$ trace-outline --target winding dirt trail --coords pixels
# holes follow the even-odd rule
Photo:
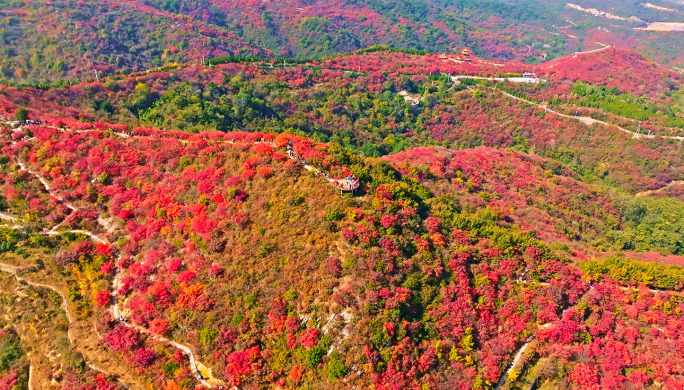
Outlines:
[[[160,336],[141,326],[130,323],[119,309],[118,294],[122,274],[118,265],[119,256],[116,263],[114,279],[111,291],[113,299],[112,298],[111,312],[114,319],[124,319],[119,322],[128,327],[135,329],[156,341],[169,344],[182,351],[189,359],[189,363],[191,370],[197,381],[209,389],[223,383],[211,375],[211,370],[207,370],[210,376],[209,378],[204,378],[199,368],[200,364],[196,359],[194,354],[191,349],[187,346]],[[89,231],[83,230],[70,230],[62,232],[52,231],[45,233],[48,235],[57,235],[66,232],[78,234],[85,234],[93,240],[100,243],[112,245],[108,241]]]
[[[678,185],[684,185],[684,181],[672,181],[665,186],[658,189],[645,191],[635,194],[635,197],[643,197],[651,195],[659,192],[673,186]]]
[[[33,287],[48,289],[54,292],[60,296],[60,306],[65,313],[66,316],[69,323],[67,330],[67,336],[71,344],[77,344],[72,333],[73,324],[75,323],[74,317],[69,308],[67,299],[64,293],[59,289],[53,286],[32,281],[18,275],[19,272],[26,271],[31,271],[36,269],[37,265],[25,266],[15,266],[3,263],[0,263],[0,270],[13,275],[18,282],[26,284]],[[93,370],[103,373],[107,375],[111,375],[111,373],[98,367],[86,359],[83,353],[83,357],[88,367]],[[126,388],[130,390],[127,383],[118,378],[118,382]],[[30,368],[30,377],[32,373],[32,365]],[[32,386],[30,378],[29,379],[29,387]]]
[[[19,276],[17,272],[33,270],[37,268],[37,265],[16,267],[8,264],[0,263],[0,270],[12,275],[20,282],[36,287],[48,289],[58,294],[61,298],[61,306],[65,313],[69,322],[70,326],[67,331],[67,335],[71,343],[75,343],[74,337],[71,331],[71,326],[75,321],[73,316],[68,306],[67,299],[63,292],[56,287],[46,284],[35,282]],[[202,365],[196,360],[192,351],[189,347],[179,343],[154,334],[146,328],[123,321],[124,325],[135,329],[147,335],[152,339],[159,342],[169,344],[182,351],[188,356],[191,369],[197,380],[206,387],[211,388],[221,384],[220,381],[212,377],[205,380],[200,372],[199,365]],[[123,318],[119,312],[116,292],[118,288],[120,273],[119,275],[118,268],[112,290],[114,299],[110,310],[115,318]],[[103,243],[107,243],[107,241],[90,232],[82,230],[70,230],[69,232],[79,234],[85,234],[95,241]],[[91,363],[87,362],[88,366],[92,369],[109,375],[109,373],[97,367]],[[49,232],[43,234],[55,235],[63,232]]]
[[[129,323],[119,309],[118,294],[122,273],[117,263],[114,269],[114,278],[111,288],[112,299],[111,312],[113,317],[125,325],[147,335],[154,340],[171,345],[180,350],[188,357],[191,370],[197,381],[207,388],[224,385],[222,381],[213,377],[211,370],[198,361],[190,348],[185,345],[160,336],[141,326]],[[49,194],[74,212],[79,209],[67,201],[52,190],[50,184],[38,173],[26,168],[22,161],[16,160],[20,168],[35,176],[43,185]],[[336,187],[340,186],[340,180],[336,180],[323,174],[319,169],[302,162],[303,168],[318,175],[323,175],[325,179]],[[72,233],[83,234],[100,243],[111,245],[107,240],[89,231],[83,230],[68,230]],[[63,132],[101,132],[101,130],[76,130],[60,128],[44,125],[40,126],[51,128]],[[42,233],[48,235],[57,235],[65,232],[57,230],[63,222]],[[132,137],[154,139],[159,137],[130,135],[114,131],[113,133],[121,137],[128,138]],[[262,143],[274,144],[272,141],[263,140],[250,142],[255,144]],[[288,157],[299,160],[298,156],[294,152]],[[40,286],[51,289],[59,293],[54,287],[45,285]],[[97,222],[107,230],[99,217]],[[178,140],[182,143],[186,144],[193,141],[183,140]],[[232,144],[237,143],[231,140],[225,142]],[[4,122],[11,124],[5,117]],[[201,372],[207,373],[207,379]]]
[[[525,342],[518,351],[515,356],[513,360],[509,365],[506,371],[502,375],[496,386],[495,385],[494,390],[499,390],[501,386],[505,383],[511,373],[532,341],[536,339],[537,332],[528,337]],[[592,284],[589,289],[585,292],[582,295],[575,304],[569,306],[564,309],[559,317],[559,319],[551,323],[544,324],[537,327],[537,330],[541,329],[545,329],[553,325],[553,324],[561,319],[566,311],[580,302],[595,288]]]
[[[597,120],[589,117],[567,115],[551,109],[546,106],[515,96],[506,92],[495,88],[490,88],[503,94],[508,97],[540,108],[548,112],[564,118],[577,120],[589,126],[596,124],[601,124],[609,127],[613,127],[632,136],[632,138],[641,139],[641,138],[652,139],[658,138],[678,140],[679,141],[684,141],[684,136],[663,136],[651,134],[642,134],[634,132],[619,126],[610,124],[604,121]]]
[[[43,185],[46,189],[49,194],[56,199],[62,203],[67,207],[73,211],[77,211],[77,208],[67,202],[63,201],[65,200],[57,194],[52,191],[50,186],[48,182],[41,176],[37,173],[31,170],[28,170],[21,161],[17,159],[17,162],[21,169],[35,176]]]
[[[121,274],[117,261],[115,268],[115,276],[112,285],[112,300],[111,311],[114,318],[121,319],[121,323],[128,327],[135,329],[149,336],[150,338],[159,342],[168,344],[182,351],[189,359],[189,363],[191,370],[197,381],[207,388],[222,385],[221,381],[211,375],[211,370],[202,365],[196,358],[190,347],[157,335],[142,326],[131,324],[123,316],[119,309],[118,296]],[[17,276],[19,269],[10,265],[0,263],[0,270],[13,274],[17,279],[33,286],[47,288],[59,294],[62,298],[62,306],[66,313],[70,324],[73,323],[73,318],[68,309],[66,298],[62,292],[53,286],[29,281]],[[49,184],[42,176],[35,172],[27,169],[21,161],[18,161],[19,167],[37,177],[44,186],[50,195],[57,199],[73,211],[79,210],[74,206],[67,202],[57,194],[53,192]],[[112,245],[107,240],[89,231],[83,230],[69,230],[68,232],[79,234],[85,234],[93,240],[100,243]],[[43,234],[50,235],[57,235],[64,232],[55,230],[61,225],[61,223]],[[206,379],[200,371],[200,367],[210,376]],[[69,329],[68,334],[69,340],[73,342],[73,337]],[[98,371],[106,373],[105,371],[94,368]]]
[[[5,220],[13,222],[16,222],[17,220],[17,218],[12,216],[11,215],[0,212],[0,220]]]

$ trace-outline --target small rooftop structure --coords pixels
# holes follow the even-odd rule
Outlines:
[[[469,63],[472,62],[471,52],[469,48],[465,48],[460,51],[461,52],[457,51],[457,54],[445,54],[443,53],[438,56],[443,62],[452,61],[457,63],[461,63],[465,62]]]

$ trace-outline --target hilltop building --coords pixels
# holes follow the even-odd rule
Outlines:
[[[443,53],[438,56],[444,62],[452,61],[456,63],[470,63],[473,61],[470,49],[465,48],[456,54],[449,54]]]

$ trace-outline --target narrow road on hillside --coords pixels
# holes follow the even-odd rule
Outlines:
[[[491,89],[495,90],[513,99],[524,102],[542,109],[548,112],[564,118],[577,120],[587,125],[600,124],[604,125],[608,127],[613,127],[630,135],[634,138],[641,139],[641,138],[652,139],[659,138],[676,140],[680,141],[684,141],[684,136],[664,136],[649,134],[642,134],[631,131],[622,127],[588,117],[567,115],[551,109],[546,106],[521,98],[515,96],[499,89],[491,87]]]
[[[67,336],[71,344],[75,344],[74,336],[72,334],[72,326],[74,322],[74,318],[70,310],[69,310],[67,298],[63,292],[57,288],[53,286],[32,281],[18,275],[19,272],[35,270],[38,267],[34,265],[28,266],[15,266],[3,263],[0,263],[0,270],[14,276],[17,281],[34,287],[48,289],[54,292],[60,296],[60,305],[66,316],[69,324],[67,331]],[[82,354],[87,366],[93,370],[103,373],[106,375],[112,375],[108,372],[99,368],[85,358],[85,354]],[[126,389],[130,389],[124,381],[118,380]]]
[[[118,290],[121,273],[117,260],[115,263],[115,274],[114,283],[112,283],[112,292],[113,300],[111,308],[112,315],[116,319],[123,319],[122,323],[126,326],[133,328],[147,335],[153,339],[160,342],[169,344],[180,350],[188,356],[191,370],[197,381],[207,388],[211,388],[222,383],[218,379],[211,377],[208,379],[215,383],[209,383],[201,373],[198,367],[201,365],[196,359],[191,349],[184,345],[159,336],[147,329],[143,327],[129,323],[128,320],[123,318],[118,306]],[[39,174],[31,170],[27,170],[22,162],[18,161],[18,163],[22,169],[37,177],[40,182],[44,185],[49,194],[62,202],[72,210],[77,210],[77,208],[64,200],[64,199],[52,191],[48,182]],[[67,232],[79,234],[84,234],[97,242],[111,245],[107,240],[87,230],[71,230]],[[32,283],[33,285],[50,289],[58,293],[63,299],[63,306],[71,324],[73,320],[66,304],[66,298],[59,290],[52,286],[40,284]],[[64,233],[53,228],[43,234],[50,235],[56,235]],[[69,339],[73,341],[72,334],[68,333]],[[13,274],[19,279],[15,271]],[[1,266],[0,270],[5,270]],[[210,373],[210,370],[205,370]]]
[[[643,197],[658,193],[670,187],[677,185],[684,185],[684,181],[672,181],[665,186],[658,189],[645,191],[635,194],[635,197]]]
[[[555,63],[552,62],[548,67],[548,68],[545,67],[542,69],[549,70],[559,65],[570,61],[580,56],[584,55],[598,52],[609,49],[612,46],[605,46],[603,47],[598,49],[582,52],[577,52],[575,53],[570,57],[562,61]]]
[[[525,351],[533,340],[536,338],[537,332],[535,333],[528,337],[528,338],[518,351],[515,356],[513,360],[509,365],[506,371],[502,375],[496,386],[495,385],[494,390],[498,390],[506,381]],[[545,329],[551,326],[555,323],[562,320],[563,316],[566,311],[580,302],[595,288],[592,284],[589,289],[579,298],[575,304],[567,306],[566,308],[562,310],[561,314],[557,320],[552,323],[548,323],[537,327],[537,330],[541,329]]]

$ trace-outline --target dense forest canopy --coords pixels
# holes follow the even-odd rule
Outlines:
[[[122,74],[175,63],[193,61],[199,63],[211,57],[245,55],[265,57],[309,58],[335,55],[381,45],[402,49],[424,50],[434,53],[452,53],[467,47],[480,57],[496,61],[521,60],[530,63],[539,63],[581,50],[588,50],[608,45],[634,49],[659,62],[682,67],[682,34],[639,30],[653,22],[678,22],[681,11],[671,2],[656,0],[649,3],[615,1],[598,3],[587,0],[578,0],[576,6],[610,14],[611,18],[578,10],[558,0],[506,1],[379,0],[311,1],[247,1],[238,3],[222,0],[135,0],[119,1],[13,0],[0,3],[0,41],[3,45],[0,60],[0,81],[11,83],[48,83],[56,81],[95,78],[95,71],[100,75]]]
[[[676,2],[461,0],[287,0],[234,2],[222,0],[11,0],[0,3],[0,313],[0,390],[234,389],[488,389],[679,389],[684,383],[684,235],[684,84],[680,33],[655,30],[674,27],[684,8]]]

